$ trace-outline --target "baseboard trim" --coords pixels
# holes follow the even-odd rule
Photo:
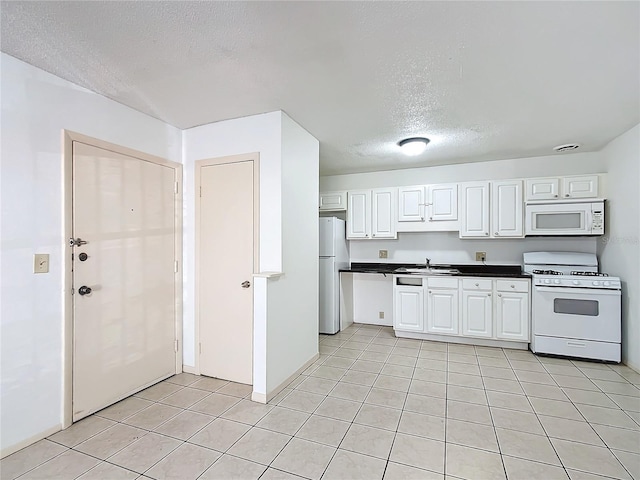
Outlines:
[[[267,402],[267,395],[262,393],[256,392],[252,392],[251,399],[253,401],[259,403],[266,404]]]
[[[287,379],[275,388],[266,394],[257,394],[256,396],[264,397],[265,401],[260,403],[268,403],[269,401],[283,390],[292,382],[313,363],[320,358],[320,354],[316,353],[315,355],[308,360],[297,370],[287,377]],[[253,401],[253,394],[251,398]]]
[[[49,436],[62,430],[62,424],[59,424],[40,433],[13,445],[5,448],[0,451],[0,459],[4,458],[28,446]]]
[[[193,374],[195,375],[199,375],[199,374],[194,366],[183,365],[182,367],[182,371],[185,373]]]

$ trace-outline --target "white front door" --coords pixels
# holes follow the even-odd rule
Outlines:
[[[198,237],[198,278],[199,365],[201,374],[247,384],[253,384],[253,299],[254,231],[254,162],[250,160],[200,166]]]
[[[175,274],[176,210],[176,172],[174,168],[78,142],[73,142],[73,237],[79,245],[73,246],[73,421],[78,420],[176,372],[176,278]]]

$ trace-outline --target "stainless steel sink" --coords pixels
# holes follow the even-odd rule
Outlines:
[[[431,268],[423,267],[419,267],[415,268],[403,268],[396,270],[396,273],[413,273],[427,275],[448,275],[461,273],[456,269],[447,268],[429,267]]]

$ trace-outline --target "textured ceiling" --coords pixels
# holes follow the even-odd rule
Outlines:
[[[6,53],[181,128],[282,109],[320,140],[322,174],[370,171],[552,154],[553,145],[580,142],[582,151],[596,150],[640,121],[640,2],[204,2],[2,1],[0,48]],[[406,136],[427,135],[432,141],[424,155],[411,158],[401,155],[395,143]]]

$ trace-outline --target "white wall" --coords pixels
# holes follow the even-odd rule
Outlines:
[[[604,272],[621,277],[623,286],[622,293],[623,351],[623,361],[640,372],[640,192],[640,124],[630,130],[611,142],[602,151],[607,166],[609,189],[606,214],[607,218],[606,233],[599,245],[601,266]]]
[[[63,256],[67,240],[63,238],[62,145],[62,130],[67,129],[178,162],[181,161],[181,132],[157,120],[24,63],[1,53],[1,181],[1,303],[0,312],[1,334],[1,450],[6,451],[30,439],[35,439],[61,424],[62,418]],[[33,275],[33,254],[37,253],[50,253],[50,273]]]
[[[319,174],[319,142],[285,114],[282,114],[282,163],[281,167],[282,229],[282,266],[283,276],[270,282],[268,290],[267,357],[267,392],[270,393],[307,361],[313,358],[318,352],[318,277],[319,227],[317,213]]]
[[[194,162],[198,160],[248,153],[258,152],[260,156],[260,247],[259,253],[260,271],[282,271],[281,171],[281,111],[264,114],[214,123],[193,128],[183,131],[184,159],[184,187],[183,191],[184,217],[183,223],[184,273],[183,281],[184,289],[183,324],[183,363],[188,366],[195,366],[195,194]]]
[[[324,191],[428,184],[482,180],[503,179],[565,175],[573,175],[585,173],[600,173],[604,169],[600,151],[593,153],[579,153],[494,161],[439,166],[343,175],[327,176],[320,177],[320,191]]]

